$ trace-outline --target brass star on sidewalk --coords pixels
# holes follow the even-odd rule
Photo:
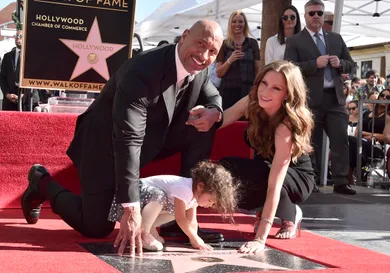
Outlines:
[[[60,39],[60,41],[66,45],[72,51],[79,56],[79,58],[71,76],[70,81],[92,68],[106,80],[108,80],[110,77],[106,60],[121,49],[126,46],[122,44],[104,43],[102,41],[97,18],[95,17],[92,25],[86,40],[84,41],[76,40]]]

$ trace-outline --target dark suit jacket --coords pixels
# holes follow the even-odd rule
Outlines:
[[[110,188],[110,182],[115,179],[116,187],[116,196],[119,203],[139,201],[139,175],[141,151],[151,158],[161,150],[173,116],[175,106],[177,77],[175,59],[175,44],[143,52],[126,62],[108,81],[99,96],[89,108],[78,118],[74,138],[67,152],[69,156],[79,170],[84,168],[92,172],[101,166],[114,167],[115,177],[90,177],[79,177],[85,183],[89,183],[91,188],[95,187],[97,192]],[[188,111],[196,105],[214,106],[221,111],[222,101],[218,91],[209,80],[206,69],[195,76],[187,90],[191,94],[185,109],[178,119],[183,121],[183,125],[188,116]],[[178,140],[183,136],[178,135]]]
[[[305,29],[293,36],[287,39],[284,59],[291,61],[300,67],[309,90],[309,106],[313,107],[321,105],[324,86],[324,69],[317,68],[316,60],[321,54],[318,48],[310,34],[305,27]],[[341,75],[343,73],[349,73],[355,66],[345,43],[339,34],[323,30],[325,40],[326,44],[327,54],[332,55],[336,55],[340,59],[341,67],[340,69],[332,68],[334,84],[339,105],[345,105],[345,97],[343,91],[343,81]]]
[[[3,101],[3,110],[17,110],[17,105],[6,98],[6,95],[9,93],[17,95],[18,91],[15,85],[16,78],[15,67],[15,53],[16,51],[15,48],[9,52],[5,54],[3,60],[1,64],[0,79],[0,86],[4,96]]]

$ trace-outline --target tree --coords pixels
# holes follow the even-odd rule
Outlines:
[[[262,20],[261,33],[261,66],[264,66],[264,57],[266,42],[268,38],[274,35],[278,32],[278,28],[279,16],[281,15],[281,11],[287,6],[291,5],[291,0],[263,0]]]

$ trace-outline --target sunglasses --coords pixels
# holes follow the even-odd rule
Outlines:
[[[390,95],[381,94],[380,96],[381,98],[385,98],[386,100],[390,100]]]
[[[286,21],[290,18],[291,21],[293,21],[297,18],[296,17],[295,15],[289,15],[291,16],[285,15],[283,16],[282,17],[283,21]]]
[[[354,111],[356,108],[356,107],[352,107],[347,109],[350,111]]]
[[[352,85],[351,89],[352,88],[353,89],[358,89],[360,87],[356,85]]]
[[[308,13],[312,18],[317,12],[317,15],[321,17],[322,15],[323,17],[324,11],[309,11]]]
[[[21,39],[22,37],[21,33],[20,35],[15,35],[16,40],[17,39]]]

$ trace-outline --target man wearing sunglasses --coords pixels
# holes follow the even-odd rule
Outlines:
[[[347,134],[348,118],[345,106],[345,97],[343,91],[343,87],[342,74],[351,72],[355,65],[342,38],[339,34],[323,30],[324,20],[324,3],[320,0],[310,0],[305,5],[305,16],[306,26],[304,30],[297,34],[287,39],[286,44],[285,59],[293,62],[300,67],[305,78],[307,86],[309,90],[309,105],[315,117],[315,127],[313,133],[313,140],[314,154],[312,158],[313,164],[317,177],[316,181],[318,184],[322,166],[327,162],[321,162],[321,158],[323,131],[324,129],[330,140],[330,144],[332,155],[332,179],[334,183],[334,192],[342,194],[352,195],[357,193],[348,185],[349,153],[348,138]]]

